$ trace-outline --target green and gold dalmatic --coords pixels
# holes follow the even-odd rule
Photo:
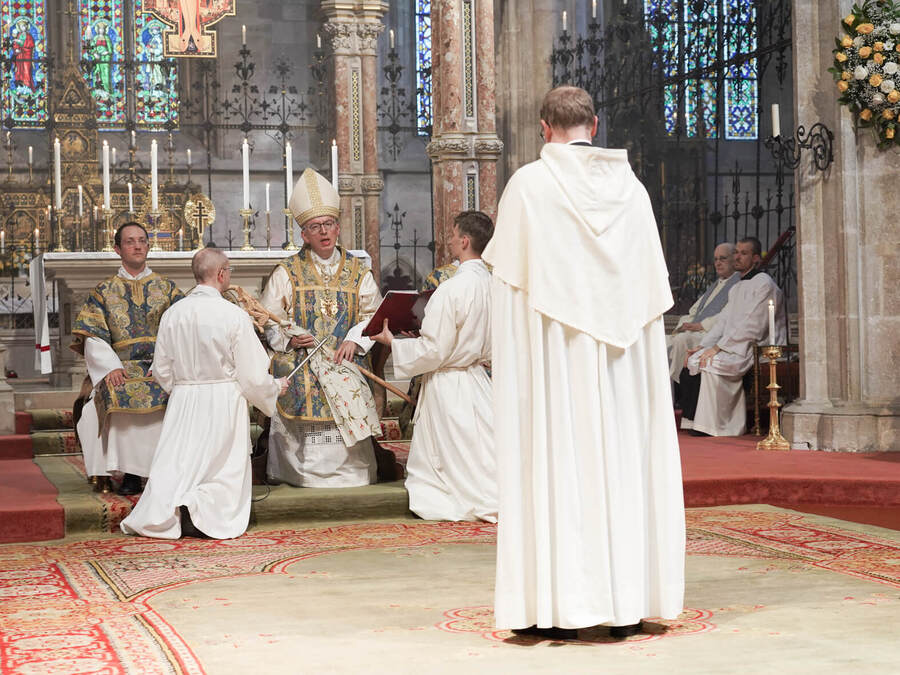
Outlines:
[[[76,338],[70,348],[83,355],[85,341],[91,336],[110,344],[122,362],[126,379],[124,386],[110,388],[104,379],[95,386],[95,403],[102,431],[107,415],[117,412],[139,414],[164,409],[169,395],[148,375],[154,354],[156,337],[160,320],[166,308],[184,296],[173,282],[153,273],[141,279],[133,280],[115,276],[100,283],[90,295],[78,315],[72,331]]]
[[[309,331],[318,341],[328,336],[327,346],[335,350],[350,328],[358,322],[358,299],[360,284],[369,267],[340,248],[341,260],[332,280],[324,280],[310,258],[309,250],[304,248],[294,256],[279,263],[287,272],[292,284],[293,320],[299,326]],[[283,417],[307,421],[332,422],[334,418],[322,388],[308,368],[304,368],[298,375],[290,379],[288,390],[278,400],[278,408]],[[286,353],[276,353],[272,360],[271,373],[277,377],[287,376],[305,356],[307,350],[296,350]],[[367,358],[358,356],[353,361],[366,368]]]

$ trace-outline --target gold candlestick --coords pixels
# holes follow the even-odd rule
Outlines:
[[[113,242],[112,219],[113,213],[112,209],[103,207],[101,210],[102,215],[105,222],[106,240],[106,245],[102,248],[102,252],[114,252]]]
[[[270,211],[266,210],[266,250],[271,250],[271,232]]]
[[[779,409],[781,405],[778,401],[778,391],[781,387],[777,384],[776,375],[776,361],[782,354],[782,349],[778,346],[771,345],[763,347],[763,353],[769,361],[770,381],[767,387],[770,391],[769,412],[769,429],[768,436],[757,443],[757,450],[776,450],[781,451],[790,450],[790,443],[782,436],[779,426]]]
[[[159,221],[163,212],[150,210],[147,214],[151,227],[151,237],[153,242],[149,250],[152,251],[159,251],[163,249],[159,246],[158,236]]]
[[[282,210],[287,220],[286,221],[287,242],[284,250],[294,251],[299,249],[294,242],[294,225],[292,215],[290,209],[286,208]]]
[[[245,251],[250,251],[255,250],[250,241],[250,226],[249,221],[253,212],[249,209],[240,209],[239,213],[243,221],[243,225],[244,243],[240,250]]]
[[[56,245],[53,250],[57,252],[67,252],[70,250],[64,245],[62,230],[62,219],[57,210],[55,212]]]

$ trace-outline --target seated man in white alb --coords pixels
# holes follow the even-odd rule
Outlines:
[[[688,351],[694,349],[700,345],[702,339],[715,323],[716,319],[726,304],[731,287],[739,281],[740,275],[734,271],[734,246],[729,243],[721,243],[714,249],[714,262],[717,278],[696,301],[685,315],[681,316],[672,334],[666,338],[670,362],[670,377],[677,385],[680,381],[680,377]]]
[[[466,211],[456,216],[449,244],[451,254],[459,258],[459,268],[452,277],[439,285],[427,304],[419,338],[394,340],[385,320],[384,330],[373,339],[392,348],[394,371],[401,378],[425,373],[414,419],[415,425],[407,468],[408,475],[405,485],[409,494],[410,510],[426,520],[497,520],[498,500],[494,444],[491,382],[482,364],[491,358],[490,274],[480,255],[493,233],[493,224],[488,216],[478,211]]]
[[[785,344],[786,320],[782,293],[771,277],[757,268],[761,260],[761,243],[754,237],[746,237],[738,242],[735,255],[735,268],[744,275],[730,291],[728,302],[712,329],[706,334],[699,347],[690,354],[687,361],[687,368],[691,376],[701,378],[695,407],[684,401],[683,415],[693,420],[693,430],[697,435],[724,436],[737,436],[746,433],[746,403],[742,377],[750,368],[753,362],[755,345],[767,343],[774,338],[774,344]],[[775,336],[769,336],[769,300],[775,301]]]
[[[191,267],[198,284],[188,296],[162,315],[151,373],[170,397],[144,493],[130,515],[120,524],[124,533],[175,540],[184,534],[204,535],[219,539],[240,537],[249,523],[251,492],[251,446],[248,401],[269,417],[274,413],[277,396],[287,383],[268,374],[269,359],[255,332],[250,317],[220,294],[229,287],[231,273],[228,258],[219,249],[207,248],[195,254]]]

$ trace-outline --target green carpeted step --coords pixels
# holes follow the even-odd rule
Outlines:
[[[31,431],[38,431],[68,429],[74,429],[73,415],[71,409],[34,409],[26,411],[31,417]]]
[[[74,430],[57,430],[55,431],[36,431],[31,434],[33,452],[35,456],[41,455],[81,453],[81,449],[76,440]]]

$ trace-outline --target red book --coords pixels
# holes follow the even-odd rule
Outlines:
[[[401,332],[417,330],[420,326],[424,313],[424,307],[434,290],[424,292],[397,290],[390,290],[386,294],[373,316],[362,332],[364,336],[376,335],[382,331],[384,320],[388,319],[388,326],[392,333],[396,334]]]

